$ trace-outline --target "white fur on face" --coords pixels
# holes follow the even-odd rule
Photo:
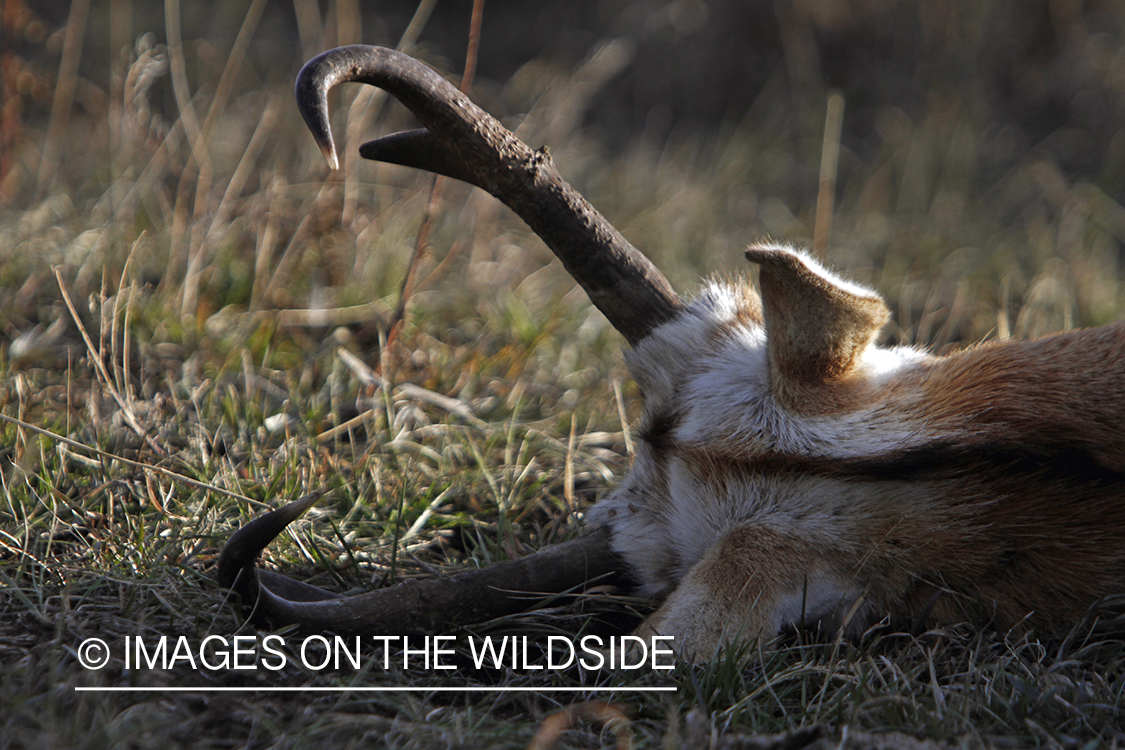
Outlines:
[[[778,247],[757,247],[747,252],[762,268],[763,298],[745,282],[712,281],[678,317],[649,334],[626,358],[645,399],[633,468],[618,488],[590,511],[590,522],[612,526],[614,548],[641,579],[643,594],[668,597],[644,627],[681,638],[697,655],[744,637],[772,637],[780,626],[820,619],[839,625],[854,608],[847,632],[858,633],[876,616],[911,617],[934,605],[944,621],[961,615],[961,606],[975,607],[973,618],[1000,623],[1071,623],[1099,598],[1120,591],[1125,571],[1119,528],[1125,528],[1122,409],[1125,399],[1125,323],[1033,341],[985,344],[939,358],[909,347],[877,347],[873,338],[889,314],[876,293],[838,279],[801,253]]]
[[[774,454],[828,458],[857,457],[920,445],[932,437],[922,426],[904,422],[899,411],[886,409],[880,402],[850,412],[825,415],[794,415],[782,407],[771,393],[766,331],[757,314],[747,314],[747,307],[756,304],[756,294],[745,282],[717,281],[709,282],[681,316],[656,330],[626,357],[645,398],[644,424],[661,415],[676,415],[676,425],[667,441],[676,447],[670,455],[658,455],[642,440],[638,441],[634,466],[617,491],[597,504],[589,516],[592,523],[609,523],[614,529],[615,546],[640,576],[649,595],[665,594],[725,532],[749,521],[788,524],[796,513],[813,523],[834,505],[825,499],[843,490],[790,481],[780,483],[764,478],[714,483],[699,477],[676,451],[712,453],[743,461]],[[858,369],[875,386],[929,359],[925,353],[909,347],[883,348],[872,346],[863,353]],[[855,293],[874,294],[856,284]],[[819,266],[815,270],[838,281]]]

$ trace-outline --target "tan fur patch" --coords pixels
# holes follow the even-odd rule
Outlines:
[[[909,623],[931,604],[934,617],[1010,626],[1067,627],[1102,596],[1125,592],[1125,371],[1125,324],[1062,334],[1034,341],[985,344],[938,358],[909,348],[882,349],[871,343],[887,312],[876,294],[838,279],[798,252],[771,246],[747,251],[761,265],[762,299],[746,282],[712,282],[682,316],[653,332],[628,357],[646,400],[634,468],[618,490],[593,509],[590,520],[613,525],[615,548],[633,565],[649,594],[669,596],[645,629],[674,636],[683,651],[705,659],[720,645],[750,638],[772,639],[779,629],[813,619],[855,634],[885,615]]]

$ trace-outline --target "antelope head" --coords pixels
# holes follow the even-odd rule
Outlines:
[[[620,485],[589,512],[589,534],[522,559],[445,579],[407,583],[345,600],[253,566],[259,551],[314,500],[306,498],[253,521],[230,538],[220,558],[220,581],[238,591],[259,617],[337,633],[424,633],[525,608],[528,592],[562,592],[604,575],[629,576],[662,604],[641,632],[672,636],[681,655],[702,661],[735,642],[771,638],[789,627],[817,624],[855,636],[885,618],[904,623],[927,617],[1008,627],[1023,622],[1043,628],[1066,628],[1102,597],[1125,592],[1125,332],[1120,324],[1027,342],[996,342],[940,357],[909,347],[879,347],[874,341],[890,314],[878,293],[840,278],[798,249],[772,244],[752,246],[745,256],[760,269],[758,289],[744,281],[712,282],[685,304],[655,267],[560,177],[546,151],[530,149],[432,70],[402,53],[353,45],[329,51],[307,63],[297,78],[297,103],[325,157],[337,166],[325,96],[336,83],[354,80],[384,88],[412,111],[425,128],[384,137],[361,146],[363,157],[428,170],[477,185],[509,206],[543,239],[631,347],[625,359],[644,397],[634,465]]]

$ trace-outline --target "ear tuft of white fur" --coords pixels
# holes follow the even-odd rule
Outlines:
[[[881,295],[875,290],[840,276],[823,265],[817,258],[807,251],[797,247],[776,243],[759,243],[747,247],[745,255],[749,261],[758,264],[768,263],[780,256],[787,256],[796,260],[808,271],[822,278],[824,282],[856,297],[882,300]]]
[[[797,407],[806,399],[808,390],[845,379],[859,364],[881,328],[889,318],[889,312],[881,297],[874,291],[839,278],[807,254],[782,245],[757,245],[746,250],[746,258],[760,266],[760,286],[767,337],[771,377],[775,391],[782,401]]]

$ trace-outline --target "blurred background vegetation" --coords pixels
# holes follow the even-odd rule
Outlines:
[[[470,42],[471,0],[164,0],[0,1],[0,414],[22,422],[0,424],[0,721],[16,746],[252,746],[370,741],[374,744],[526,746],[555,699],[533,694],[460,703],[440,696],[290,699],[76,695],[73,686],[122,683],[121,664],[95,674],[77,667],[71,651],[81,636],[234,633],[241,625],[209,580],[218,547],[256,509],[319,487],[327,496],[294,535],[271,544],[267,561],[355,589],[509,556],[575,532],[582,508],[628,467],[627,423],[637,409],[620,354],[622,343],[535,237],[491,196],[449,181],[431,213],[431,177],[358,159],[359,143],[413,124],[405,111],[361,86],[344,87],[332,104],[344,169],[330,173],[294,108],[291,82],[303,61],[334,44],[360,42],[401,47],[459,81]],[[750,274],[741,249],[762,236],[808,245],[814,240],[828,98],[838,92],[844,103],[829,260],[845,274],[878,288],[896,313],[885,340],[941,347],[1106,323],[1125,317],[1125,0],[1074,0],[487,0],[471,96],[534,147],[548,145],[562,173],[687,294],[707,274]],[[820,723],[835,744],[860,731],[901,728],[948,742],[1072,747],[1121,740],[1122,646],[1077,638],[1056,646],[955,630],[830,654],[800,645],[770,661],[677,672],[675,700],[635,700],[628,711],[640,743],[672,747]],[[405,273],[420,245],[408,314],[394,344],[386,342]],[[335,676],[282,673],[274,684],[339,684]],[[380,684],[423,684],[432,674],[361,675]],[[571,746],[597,746],[598,729],[566,735]],[[165,684],[199,684],[200,675],[171,669]],[[71,437],[67,448],[27,426]]]
[[[1125,3],[1063,0],[888,2],[790,0],[773,2],[491,2],[485,8],[474,97],[534,145],[549,144],[565,174],[685,291],[712,270],[741,272],[740,247],[761,236],[811,242],[826,96],[838,90],[845,100],[832,257],[842,269],[876,285],[900,312],[897,340],[945,343],[1108,322],[1119,314],[1119,249],[1125,233],[1125,56],[1122,45]],[[355,144],[402,122],[401,112],[377,128],[368,102],[349,120],[346,172],[329,176],[294,112],[288,87],[305,58],[336,43],[398,44],[418,8],[415,2],[320,2],[133,3],[123,0],[27,5],[5,0],[3,142],[0,189],[6,270],[2,326],[9,339],[44,319],[35,295],[17,285],[65,255],[90,258],[72,268],[84,293],[107,258],[119,273],[130,247],[138,277],[175,293],[181,313],[203,321],[221,308],[326,307],[393,296],[421,212],[410,201],[426,180],[385,166],[357,163]],[[470,302],[457,291],[491,295],[526,280],[549,260],[507,212],[456,187],[432,243],[438,258],[453,249],[462,260],[449,289],[455,311]],[[471,2],[441,1],[410,32],[410,51],[456,77],[464,66]],[[342,129],[348,107],[336,108]]]

